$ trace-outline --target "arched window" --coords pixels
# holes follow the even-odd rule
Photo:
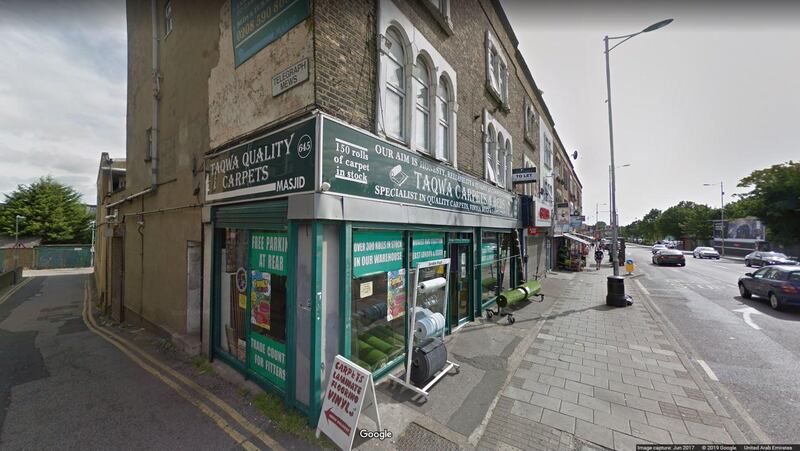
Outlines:
[[[497,183],[496,170],[496,160],[497,144],[495,132],[493,125],[489,124],[486,137],[487,141],[486,162],[487,179],[492,182]]]
[[[383,108],[384,131],[388,135],[398,139],[404,139],[404,127],[405,85],[405,74],[404,69],[405,53],[400,35],[394,30],[390,28],[386,34],[388,52],[385,59],[386,65],[386,81],[385,104]]]
[[[510,177],[512,161],[512,144],[510,139],[506,139],[504,147],[504,155],[503,160],[504,164],[503,169],[503,177],[505,182],[504,186],[509,189],[511,185],[510,181]]]
[[[414,116],[414,143],[417,148],[426,152],[430,152],[430,77],[428,68],[425,62],[422,58],[418,58],[413,70],[415,103]]]
[[[498,186],[505,187],[505,147],[506,141],[501,132],[497,134],[496,159],[496,166],[497,182]]]
[[[437,154],[442,156],[445,159],[452,162],[452,154],[450,148],[450,139],[449,135],[450,129],[450,115],[449,100],[450,92],[447,81],[445,77],[440,77],[437,89],[437,119],[436,142],[436,148]]]

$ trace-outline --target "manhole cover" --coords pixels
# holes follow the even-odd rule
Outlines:
[[[444,438],[437,434],[413,422],[405,429],[403,434],[398,440],[396,445],[398,450],[425,450],[448,451],[458,451],[459,447],[453,442]]]

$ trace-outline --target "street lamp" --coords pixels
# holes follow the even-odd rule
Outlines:
[[[597,203],[596,206],[596,215],[595,226],[599,220],[599,206],[608,206],[608,203],[601,203],[603,204]]]
[[[715,186],[719,185],[720,189],[721,211],[721,227],[722,231],[721,236],[721,254],[723,258],[725,255],[725,237],[726,229],[724,221],[724,191],[723,182],[721,181],[718,183],[704,183],[703,186]]]
[[[615,187],[615,170],[612,111],[610,71],[610,64],[609,57],[610,51],[626,41],[642,33],[653,31],[664,27],[671,23],[674,19],[667,19],[651,25],[639,32],[627,35],[612,37],[604,36],[607,85],[607,97],[610,151],[611,192],[612,226],[612,252],[614,256],[613,271],[613,277],[616,279],[619,275],[618,248],[618,236],[616,212]],[[625,305],[624,284],[621,278],[619,282],[621,293],[611,294],[613,282],[609,279],[608,287],[609,291],[607,299],[607,303],[614,305]],[[609,47],[609,40],[622,40],[610,48]],[[612,304],[611,300],[615,300]]]
[[[96,220],[92,220],[91,222],[90,220],[90,225],[92,233],[91,243],[90,256],[90,266],[94,268],[95,246],[95,238],[96,224]]]

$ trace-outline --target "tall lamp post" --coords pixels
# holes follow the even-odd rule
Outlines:
[[[671,23],[674,19],[667,19],[651,25],[639,32],[627,35],[612,37],[604,36],[607,85],[607,98],[609,130],[610,150],[611,184],[612,235],[612,255],[614,255],[613,274],[614,279],[619,278],[618,245],[618,237],[615,192],[614,149],[612,111],[610,71],[610,63],[609,59],[610,51],[626,41],[640,34],[657,30],[666,26]],[[626,301],[624,293],[624,283],[622,279],[617,282],[613,282],[609,278],[608,289],[607,304],[621,306],[626,305]],[[609,49],[609,40],[621,40],[612,47]],[[618,288],[618,290],[614,290],[612,286]]]
[[[725,255],[725,237],[726,229],[724,221],[724,193],[723,182],[721,181],[718,183],[704,183],[703,186],[715,186],[719,185],[720,189],[721,211],[721,254],[723,258]]]
[[[597,203],[596,206],[596,213],[595,226],[599,220],[599,206],[608,206],[608,204],[606,203],[601,203],[603,204]]]

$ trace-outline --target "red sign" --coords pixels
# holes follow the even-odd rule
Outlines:
[[[527,230],[529,235],[534,236],[538,235],[538,231],[536,227],[534,226],[528,226]]]
[[[540,208],[539,213],[539,219],[546,220],[550,219],[550,210],[546,208]]]

